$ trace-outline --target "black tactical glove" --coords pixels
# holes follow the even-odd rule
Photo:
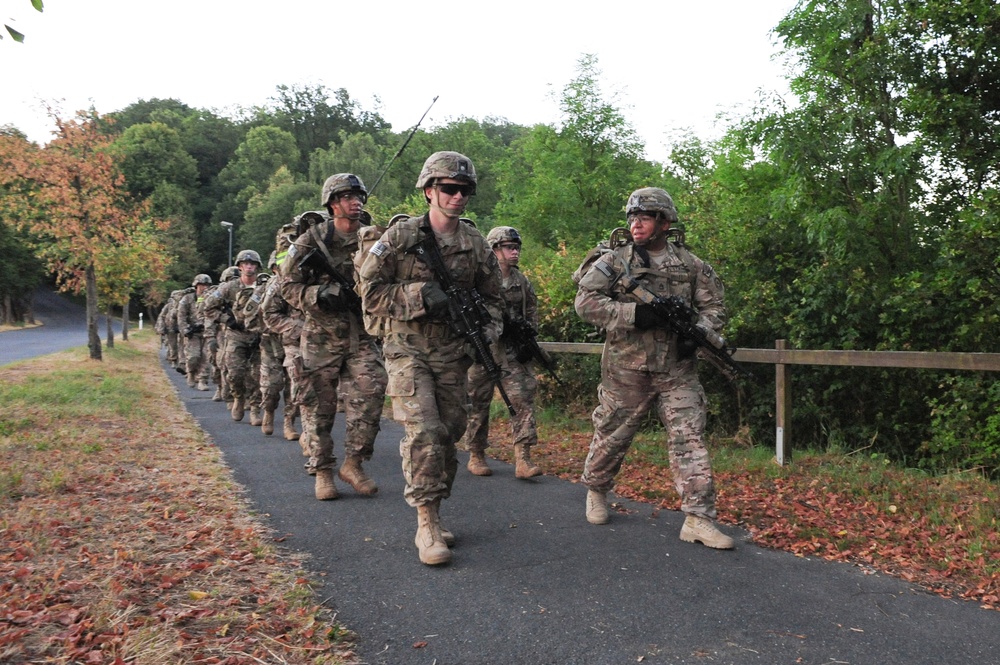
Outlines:
[[[436,282],[426,282],[421,288],[421,296],[426,310],[429,316],[433,318],[439,318],[446,314],[448,309],[448,296]]]
[[[677,354],[678,360],[686,360],[695,356],[698,346],[693,340],[687,337],[678,337],[678,350]]]
[[[656,315],[654,306],[641,303],[636,305],[635,314],[635,327],[641,330],[645,330],[657,327],[661,325],[661,319]]]
[[[317,295],[317,303],[322,310],[329,311],[342,311],[348,308],[348,296],[344,287],[338,284],[325,284],[319,291]]]
[[[246,330],[245,325],[234,317],[230,317],[226,322],[228,328],[235,331],[242,332]]]

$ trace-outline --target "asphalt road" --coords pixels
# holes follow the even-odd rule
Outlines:
[[[8,331],[0,333],[0,365],[8,364],[16,361],[60,351],[79,346],[86,346],[88,342],[85,308],[62,297],[50,288],[41,288],[35,291],[34,300],[34,317],[43,325],[35,327]],[[101,337],[102,343],[106,343],[106,317],[98,316],[98,333]],[[121,321],[112,321],[113,332],[120,340],[121,328]]]
[[[512,664],[623,664],[627,663],[929,665],[1000,662],[1000,612],[983,610],[974,603],[943,599],[895,579],[843,564],[805,558],[753,546],[743,530],[722,527],[739,541],[735,552],[715,551],[677,539],[683,515],[624,501],[608,526],[592,526],[584,519],[584,487],[548,476],[528,481],[514,479],[512,466],[493,461],[494,476],[478,479],[461,467],[452,496],[442,507],[442,520],[458,537],[451,565],[431,568],[420,564],[414,547],[415,511],[402,500],[403,485],[398,450],[401,427],[385,419],[368,469],[382,489],[374,498],[359,497],[341,483],[341,499],[317,503],[298,443],[264,435],[250,424],[232,422],[223,405],[186,386],[180,374],[168,371],[186,407],[214,439],[252,501],[288,547],[310,553],[313,573],[325,583],[320,596],[337,611],[338,619],[360,635],[359,653],[366,663],[391,665]],[[338,455],[344,429],[335,426]]]

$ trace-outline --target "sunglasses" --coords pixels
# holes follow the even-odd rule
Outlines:
[[[475,185],[467,184],[444,183],[435,185],[437,189],[447,195],[452,196],[460,192],[464,198],[474,195],[476,189]]]

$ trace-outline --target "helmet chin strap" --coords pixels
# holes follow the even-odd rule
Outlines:
[[[458,212],[451,210],[447,210],[439,205],[433,197],[428,205],[431,209],[435,210],[446,217],[450,219],[457,219],[462,216],[462,212]]]

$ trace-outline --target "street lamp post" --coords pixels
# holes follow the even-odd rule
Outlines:
[[[232,266],[233,256],[233,223],[226,221],[221,221],[220,224],[228,230],[229,249],[228,258],[228,266]]]

